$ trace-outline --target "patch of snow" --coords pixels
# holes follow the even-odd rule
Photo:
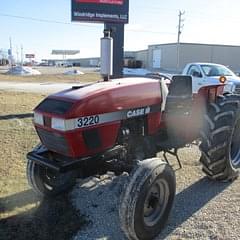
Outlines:
[[[123,74],[126,75],[133,75],[144,76],[149,73],[150,73],[152,72],[148,70],[143,68],[124,68],[123,70]]]
[[[66,75],[83,75],[84,73],[76,69],[72,69],[74,70],[70,70],[63,73]]]
[[[7,74],[14,75],[28,76],[33,75],[40,75],[41,73],[37,70],[34,69],[30,67],[16,66],[14,67],[9,69],[9,72],[8,70]]]

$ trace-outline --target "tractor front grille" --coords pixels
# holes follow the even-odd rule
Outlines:
[[[240,94],[240,84],[237,84],[235,90],[234,94],[235,93],[236,94]]]
[[[61,135],[57,133],[47,131],[43,129],[37,128],[37,132],[40,138],[43,145],[45,145],[47,149],[54,151],[52,152],[60,153],[64,155],[69,155],[69,147],[67,142],[65,138]]]

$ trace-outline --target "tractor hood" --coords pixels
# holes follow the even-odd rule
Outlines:
[[[133,109],[141,107],[146,107],[158,104],[161,105],[162,95],[159,81],[146,78],[124,78],[122,79],[117,79],[107,82],[100,82],[79,87],[74,87],[58,93],[51,95],[44,100],[36,107],[35,111],[45,113],[48,115],[55,115],[65,119],[70,118],[93,115],[98,114],[111,112],[115,112],[127,109]]]

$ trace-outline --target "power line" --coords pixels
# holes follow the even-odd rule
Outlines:
[[[0,13],[0,16],[14,18],[25,20],[36,21],[36,22],[49,23],[60,24],[64,25],[79,26],[88,27],[97,28],[100,27],[93,24],[87,24],[77,23],[79,24],[68,22],[58,21],[46,19],[36,18],[31,17],[27,17],[16,15]],[[147,30],[136,30],[126,29],[126,31],[131,32],[148,33],[161,34],[165,34],[172,35],[176,33],[171,32],[163,32]]]
[[[219,15],[215,16],[211,13],[212,14],[207,14],[204,12],[199,11],[195,11],[191,9],[188,14],[188,17],[193,18],[204,19],[202,20],[208,21],[210,21],[205,18],[209,18],[211,19],[225,21],[227,20],[233,22],[240,22],[240,19],[235,17]],[[159,12],[165,12],[165,13],[166,14],[170,16],[173,14],[169,14],[171,12],[172,13],[176,12],[179,10],[172,8],[174,9],[157,7],[141,6],[144,7],[144,12],[150,12],[154,14],[159,14]],[[168,14],[166,12],[169,12]]]
[[[51,20],[38,18],[28,17],[21,16],[17,15],[13,15],[9,14],[0,13],[0,16],[14,18],[26,20],[36,21],[38,22],[51,23],[60,24],[69,25],[80,26],[78,25],[85,27],[92,27],[96,28],[99,26],[96,26],[88,24],[75,24],[70,22],[66,22]]]
[[[135,29],[137,30],[131,29],[126,29],[126,31],[131,32],[136,32],[143,33],[141,32],[146,33],[161,34],[171,35],[175,35],[175,33],[173,32],[162,32],[158,31],[144,30],[139,30]]]
[[[142,10],[144,7],[144,10],[151,10],[158,11],[162,12],[160,11],[169,12],[173,12],[171,13],[175,12],[175,14],[178,10],[179,9],[175,9],[171,8],[173,9],[168,8],[156,7],[150,7],[149,5],[145,6],[147,5],[138,5],[137,7],[141,8]]]

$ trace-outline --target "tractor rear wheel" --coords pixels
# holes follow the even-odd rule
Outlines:
[[[128,239],[141,240],[145,240],[152,239],[158,235],[163,228],[169,216],[174,200],[176,187],[175,174],[170,165],[162,161],[158,158],[153,158],[151,159],[143,160],[129,176],[129,181],[122,193],[121,198],[119,212],[121,227]]]
[[[238,177],[238,173],[240,165],[240,96],[230,94],[226,94],[226,95],[219,97],[216,102],[209,105],[207,114],[205,116],[205,125],[201,134],[202,142],[200,146],[200,149],[202,153],[200,160],[203,166],[203,172],[211,179],[221,181],[231,181]]]

